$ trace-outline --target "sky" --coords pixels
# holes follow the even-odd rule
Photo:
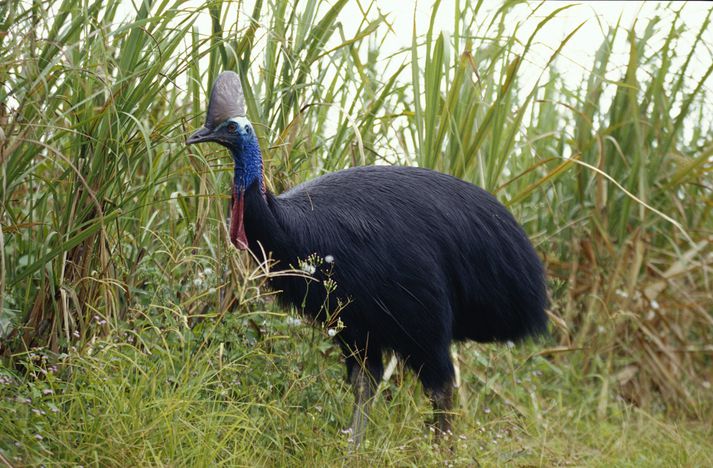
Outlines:
[[[550,55],[577,26],[584,23],[563,49],[557,63],[566,83],[576,86],[591,69],[594,54],[603,40],[607,27],[619,21],[627,29],[634,25],[638,33],[642,33],[647,21],[635,22],[639,18],[647,19],[657,15],[662,17],[662,24],[669,24],[673,16],[672,9],[682,6],[684,2],[673,2],[673,8],[665,8],[671,2],[611,1],[572,2],[546,1],[532,17],[537,21],[525,21],[515,35],[526,42],[538,22],[556,10],[568,4],[575,5],[557,14],[536,37],[542,47],[534,47],[529,57],[530,63],[523,66],[531,68],[522,75],[537,77]],[[433,1],[401,0],[397,2],[381,0],[376,2],[383,14],[387,12],[394,32],[386,47],[395,49],[410,46],[414,21],[418,34],[427,32]],[[688,2],[681,15],[682,22],[688,29],[696,31],[700,28],[711,5],[707,2]],[[456,2],[452,0],[443,0],[435,24],[435,29],[451,33]],[[713,61],[713,49],[702,49],[695,54],[690,68],[692,76],[702,76]],[[525,19],[541,2],[525,2],[515,8],[512,14],[513,22],[508,25],[513,32],[518,21]],[[625,66],[628,58],[624,35],[620,35],[619,47],[615,47],[616,52],[612,58],[612,66]],[[359,2],[354,1],[347,6],[344,18],[360,18]],[[703,36],[704,42],[713,46],[713,27],[709,27]],[[660,34],[652,38],[652,44],[662,43],[667,28],[662,26]],[[356,26],[345,21],[347,28]],[[501,2],[492,2],[493,9]]]
[[[543,19],[557,9],[569,4],[574,6],[558,14],[537,36],[539,44],[529,56],[531,69],[524,74],[538,75],[551,52],[558,47],[562,40],[580,24],[585,23],[570,40],[561,52],[560,71],[571,84],[578,84],[582,77],[590,71],[594,54],[603,40],[605,28],[620,21],[625,28],[636,25],[637,32],[642,32],[646,21],[635,23],[638,17],[646,19],[659,14],[665,26],[673,15],[672,10],[683,6],[685,2],[625,1],[587,1],[578,3],[549,0],[543,3],[534,15],[535,19]],[[414,24],[419,35],[427,31],[433,4],[433,0],[375,0],[370,13],[373,17],[380,12],[387,17],[392,29],[388,40],[381,48],[381,57],[386,56],[410,45]],[[372,0],[350,0],[339,18],[348,37],[356,31],[364,11]],[[686,2],[681,15],[682,22],[690,30],[699,30],[710,6],[709,2]],[[456,0],[442,0],[435,24],[435,30],[451,33]],[[695,54],[690,69],[693,76],[701,76],[713,61],[713,49],[700,48]],[[524,20],[540,2],[525,2],[514,8],[512,15],[513,21],[508,26],[514,30],[519,19]],[[232,0],[229,9],[242,10],[241,16],[245,22],[253,8],[254,0]],[[195,24],[201,33],[210,34],[210,20],[207,11],[202,11]],[[614,48],[619,52],[612,57],[613,66],[625,66],[627,58],[627,46]],[[141,0],[125,0],[117,19],[121,19],[121,11],[132,17]],[[525,21],[516,35],[526,41],[538,21]],[[188,8],[197,8],[205,4],[205,0],[189,0],[184,4]],[[662,26],[659,34],[652,39],[652,44],[661,43],[668,29]],[[705,43],[713,45],[713,27],[709,27],[703,37]],[[498,8],[501,2],[484,2],[485,8]],[[332,2],[326,1],[323,8],[327,7]],[[622,34],[620,39],[622,43],[626,40]],[[462,5],[468,0],[461,0]]]

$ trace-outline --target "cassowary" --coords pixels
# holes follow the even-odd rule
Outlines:
[[[277,276],[271,281],[283,300],[313,319],[324,321],[337,314],[344,326],[336,336],[345,358],[347,371],[356,399],[350,434],[357,445],[363,439],[369,405],[383,373],[382,351],[393,350],[415,371],[432,401],[436,415],[436,428],[441,432],[449,432],[454,369],[448,348],[453,340],[514,341],[542,332],[546,327],[547,299],[543,266],[523,230],[504,206],[485,190],[448,175],[420,168],[379,166],[351,168],[322,176],[276,196],[266,189],[263,176],[263,162],[257,137],[246,115],[240,78],[234,72],[224,72],[217,78],[211,94],[205,126],[188,137],[187,144],[217,142],[231,151],[234,164],[234,178],[230,238],[237,249],[249,249],[260,260],[265,253],[286,269],[311,262],[312,280],[297,276]]]

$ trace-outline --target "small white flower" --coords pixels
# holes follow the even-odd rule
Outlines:
[[[515,343],[512,341],[507,341],[506,344],[508,348],[513,348],[515,347]]]
[[[34,435],[35,439],[39,440],[43,440],[43,438],[40,434],[36,434]]]
[[[600,326],[597,327],[598,334],[599,333],[604,333],[606,331],[605,327],[600,325]]]
[[[314,274],[316,271],[316,269],[314,265],[307,263],[303,263],[301,267],[302,271],[310,275]]]
[[[336,329],[332,328],[329,328],[327,331],[328,336],[333,337],[337,334],[337,333]]]
[[[199,277],[198,277],[193,280],[193,284],[197,287],[199,287],[203,284],[203,280]]]
[[[654,310],[658,310],[660,307],[659,303],[658,303],[655,299],[651,301],[651,306]]]
[[[296,317],[288,316],[286,319],[286,323],[291,326],[298,326],[302,323],[300,319]]]
[[[492,410],[488,407],[487,407],[485,408],[484,409],[484,413],[489,414],[491,411]]]
[[[213,274],[213,270],[209,267],[206,267],[203,272],[203,273],[205,276],[209,276]]]
[[[211,294],[215,294],[216,292],[216,288],[212,287],[210,289],[209,287],[208,293]]]
[[[74,330],[72,333],[72,334],[75,338],[79,338],[80,336],[80,334],[78,330]]]
[[[326,255],[324,258],[325,262],[330,264],[334,262],[334,257],[331,255]]]

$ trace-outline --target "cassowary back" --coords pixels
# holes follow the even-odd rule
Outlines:
[[[429,351],[423,348],[436,335],[444,334],[444,339],[487,341],[515,340],[543,331],[546,325],[545,309],[547,302],[542,265],[525,234],[509,212],[490,193],[453,177],[424,169],[400,167],[360,167],[325,175],[271,199],[269,205],[282,232],[280,238],[290,242],[291,249],[274,249],[278,260],[297,267],[297,261],[315,253],[321,257],[332,256],[335,264],[323,264],[315,276],[322,280],[329,271],[338,288],[329,297],[318,283],[307,283],[304,279],[284,277],[276,280],[276,286],[284,291],[284,299],[294,304],[304,304],[306,314],[323,319],[325,306],[336,307],[337,299],[351,302],[341,314],[346,326],[363,329],[382,344],[404,354]]]

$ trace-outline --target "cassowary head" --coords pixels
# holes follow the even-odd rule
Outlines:
[[[252,127],[248,119],[243,116],[230,118],[222,123],[212,130],[206,127],[201,128],[190,136],[187,141],[187,144],[191,144],[207,142],[216,142],[235,152],[236,151],[241,152],[249,145],[254,144],[255,136]]]
[[[238,249],[247,249],[248,243],[243,222],[243,212],[245,192],[256,183],[264,194],[262,158],[257,138],[253,128],[246,116],[244,96],[239,76],[235,73],[229,71],[221,73],[214,83],[210,98],[205,125],[189,137],[185,143],[190,144],[209,142],[216,142],[230,150],[234,163],[233,198],[231,217],[230,239]]]
[[[216,142],[230,149],[237,164],[241,163],[240,159],[245,156],[249,157],[251,151],[257,150],[257,139],[251,124],[246,116],[244,96],[239,76],[233,72],[224,72],[216,80],[212,90],[207,113],[205,125],[189,137],[186,143],[191,144],[207,142]]]

